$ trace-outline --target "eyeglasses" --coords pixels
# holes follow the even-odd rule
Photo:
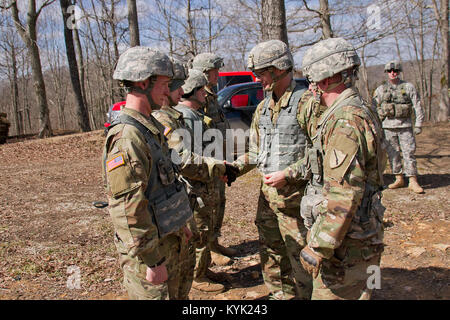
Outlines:
[[[267,72],[270,68],[269,66],[268,68],[264,68],[257,71],[254,71],[253,74],[254,74],[256,78],[261,78],[263,74]]]
[[[399,70],[397,69],[391,69],[386,72],[390,73],[392,72],[399,73]]]

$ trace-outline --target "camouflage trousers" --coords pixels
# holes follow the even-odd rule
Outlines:
[[[206,275],[206,272],[211,263],[211,249],[215,239],[214,236],[214,222],[218,209],[218,200],[219,196],[218,189],[216,188],[214,183],[210,183],[205,186],[200,187],[194,184],[194,191],[201,200],[199,204],[198,200],[193,206],[194,218],[192,228],[194,235],[194,240],[196,256],[194,278],[198,278]]]
[[[165,283],[158,285],[152,284],[146,280],[147,265],[138,257],[131,257],[122,251],[120,254],[119,262],[123,270],[124,276],[123,284],[128,293],[130,300],[156,300],[179,299],[187,299],[192,285],[193,277],[193,269],[192,258],[190,258],[189,246],[186,242],[186,238],[183,231],[179,231],[178,233],[169,235],[162,240],[162,245],[167,253],[165,262],[168,274],[168,279]]]
[[[218,198],[216,202],[216,209],[213,220],[213,229],[214,231],[213,236],[213,240],[216,241],[221,235],[221,229],[223,224],[225,209],[226,202],[225,193],[225,184],[222,180],[218,179],[215,182],[215,187],[217,188],[218,192]]]
[[[323,261],[319,274],[313,281],[313,285],[312,300],[370,300],[372,290],[368,288],[368,283],[373,284],[369,278],[374,274],[372,267],[380,267],[381,253],[383,250],[383,246],[366,244],[362,241],[345,238],[341,246],[335,250],[335,254],[332,258]]]
[[[412,128],[400,128],[384,129],[386,139],[388,143],[387,151],[392,172],[392,174],[400,174],[404,173],[407,177],[417,175],[417,168],[415,154],[416,147],[414,134]],[[403,158],[404,170],[402,170],[402,165],[401,154]]]
[[[262,191],[259,196],[257,214],[255,222],[258,229],[260,246],[260,257],[264,281],[266,285],[271,293],[271,298],[278,299],[310,299],[312,291],[312,278],[304,269],[299,260],[299,253],[306,244],[307,229],[304,227],[303,220],[300,216],[300,208],[279,209],[273,210],[270,206]]]

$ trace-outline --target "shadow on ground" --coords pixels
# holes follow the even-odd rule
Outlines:
[[[425,268],[419,268],[412,270],[393,268],[381,268],[381,289],[373,291],[372,300],[418,300],[431,299],[446,300],[450,299],[450,269],[434,267],[429,267]]]
[[[426,192],[427,189],[433,189],[442,187],[446,187],[450,185],[450,174],[425,174],[423,175],[418,175],[418,182]],[[395,178],[395,175],[389,174],[384,174],[384,183],[386,187],[390,184],[394,182]],[[407,187],[408,181],[406,177],[405,183],[405,187]]]

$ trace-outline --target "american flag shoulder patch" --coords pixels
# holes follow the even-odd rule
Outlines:
[[[106,162],[106,166],[108,171],[109,172],[114,169],[125,164],[124,157],[125,156],[121,153],[119,154],[110,160]]]
[[[164,132],[164,136],[167,136],[170,132],[172,129],[169,127],[165,127]]]

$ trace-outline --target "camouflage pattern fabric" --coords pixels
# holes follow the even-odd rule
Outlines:
[[[367,289],[368,269],[371,266],[380,266],[381,255],[379,249],[371,244],[346,238],[341,245],[336,251],[335,256],[340,258],[333,258],[328,260],[324,260],[321,271],[313,283],[314,288],[311,300],[369,300],[371,296],[371,290]]]
[[[198,70],[202,72],[206,72],[213,69],[219,69],[223,67],[224,66],[223,59],[217,55],[213,53],[203,53],[196,55],[192,62],[192,68]]]
[[[194,69],[190,69],[188,78],[185,81],[184,85],[182,86],[184,93],[184,94],[188,94],[192,92],[194,89],[204,87],[207,83],[207,81],[203,73],[198,70]]]
[[[361,63],[359,58],[354,48],[349,42],[342,38],[328,38],[317,43],[306,51],[302,63],[303,74],[312,81],[316,83],[320,82],[322,80],[355,66],[359,66]]]
[[[149,77],[158,75],[172,77],[173,75],[173,70],[172,63],[167,55],[160,51],[151,48],[139,46],[135,46],[126,50],[125,52],[120,55],[118,62],[113,75],[113,79],[118,80],[125,80],[134,82],[143,81],[149,78]]]
[[[423,123],[424,118],[424,114],[423,110],[421,106],[420,98],[416,90],[413,85],[407,82],[400,80],[398,84],[395,85],[389,82],[387,84],[379,86],[374,93],[373,99],[373,103],[376,107],[379,113],[383,100],[386,90],[389,95],[402,95],[402,93],[395,92],[401,90],[400,87],[404,89],[407,97],[409,101],[411,101],[415,116],[415,122],[414,127],[421,127]],[[411,112],[409,117],[403,118],[391,118],[385,117],[384,120],[381,116],[382,121],[383,129],[403,128],[408,128],[413,126],[412,119],[413,112]]]
[[[189,130],[193,138],[192,130],[184,121],[183,114],[171,107],[165,106],[161,109],[152,113],[159,122],[165,126],[165,134],[168,139],[169,147],[177,151],[183,160],[180,171],[184,178],[190,183],[191,187],[190,194],[196,197],[200,197],[204,204],[211,205],[210,197],[215,195],[210,195],[212,180],[224,175],[225,171],[225,166],[223,161],[219,161],[212,158],[203,157],[194,153],[194,140],[189,149],[183,147],[183,143],[180,136],[176,134],[176,129],[182,129]],[[194,200],[192,207],[194,214],[194,220],[191,228],[195,238],[187,245],[182,247],[180,254],[186,257],[183,262],[187,269],[184,270],[194,270],[196,263],[196,254],[195,247],[198,247],[197,276],[205,274],[210,262],[210,257],[208,257],[208,240],[213,236],[209,235],[213,232],[212,220],[210,216],[211,208],[201,208]],[[185,280],[179,283],[186,288],[191,286]]]
[[[150,150],[143,135],[133,126],[125,124],[118,124],[109,131],[105,143],[103,153],[103,172],[106,192],[108,197],[109,211],[115,230],[115,244],[120,256],[120,263],[124,273],[124,285],[131,299],[166,299],[168,295],[168,282],[158,285],[152,285],[145,279],[147,267],[156,265],[164,261],[169,266],[176,265],[179,258],[178,251],[173,251],[173,248],[179,246],[181,239],[176,233],[160,238],[157,227],[147,206],[148,201],[145,195],[148,180],[152,170],[157,170],[151,160]],[[164,138],[161,125],[152,117],[148,118],[136,111],[125,107],[121,112],[135,119],[144,125],[154,136],[163,148],[167,154],[169,150]],[[169,274],[169,278],[178,278],[173,274]],[[115,159],[119,159],[121,161],[111,161]]]
[[[361,108],[350,106],[345,106],[345,102],[359,96],[354,89],[350,88],[342,92],[331,108],[335,105],[343,103],[343,107],[334,112],[326,123],[321,138],[321,143],[323,150],[323,194],[327,200],[322,203],[321,213],[311,229],[307,245],[325,260],[318,274],[313,283],[312,299],[346,299],[369,298],[370,294],[366,287],[368,265],[378,266],[383,248],[383,208],[380,202],[372,199],[371,209],[360,217],[358,207],[369,198],[364,200],[365,192],[369,186],[375,190],[382,185],[378,154],[384,152],[377,143],[375,124],[370,120]],[[320,138],[314,134],[315,139]]]
[[[384,129],[386,140],[388,143],[387,151],[392,172],[392,174],[400,174],[404,173],[407,177],[413,176],[417,176],[417,165],[415,155],[416,146],[414,134],[411,128],[399,128],[395,129]],[[403,159],[403,163],[404,171],[402,168],[402,157]]]
[[[401,159],[401,155],[403,156],[404,168],[404,173],[408,176],[416,176],[418,172],[416,163],[415,154],[416,145],[412,127],[413,127],[412,112],[410,116],[405,118],[390,118],[386,117],[382,122],[382,124],[387,143],[387,151],[391,168],[393,174],[399,174],[403,173]],[[415,122],[414,127],[421,127],[423,123],[424,115],[419,96],[413,85],[400,79],[399,83],[395,85],[389,82],[385,85],[379,86],[376,90],[373,97],[373,105],[376,106],[379,113],[382,107],[382,103],[385,97],[386,93],[395,95],[401,86],[406,91],[405,93],[412,104],[415,116]]]
[[[257,224],[260,238],[260,251],[264,280],[273,298],[290,298],[294,293],[297,298],[304,298],[309,299],[311,294],[312,278],[308,275],[299,261],[298,254],[306,242],[306,229],[303,225],[303,220],[300,216],[300,202],[306,182],[291,179],[287,185],[278,190],[263,183],[264,177],[261,173],[261,194],[258,206],[257,217],[255,223]],[[259,121],[264,104],[264,100],[257,106],[250,129],[249,151],[237,159],[234,164],[239,170],[239,176],[254,168],[259,151]],[[272,121],[276,122],[281,109],[287,107],[296,84],[293,79],[287,90],[277,102],[272,99],[269,106],[272,111]],[[302,99],[298,104],[297,120],[302,108]],[[292,282],[295,283],[295,294],[292,289]],[[289,268],[294,273],[289,275]],[[290,264],[290,267],[286,267],[286,263]]]
[[[223,151],[224,159],[220,159],[223,160],[228,159],[226,152],[231,152],[226,149],[226,131],[231,128],[229,123],[224,114],[218,105],[217,96],[208,86],[205,86],[206,96],[206,102],[204,110],[203,109],[204,114],[212,119],[212,127],[217,129],[221,132],[223,139]],[[214,238],[217,239],[221,236],[221,230],[223,223],[226,203],[225,190],[225,182],[218,179],[214,181],[215,187],[218,191],[217,193],[218,197],[215,201],[217,203],[216,214],[213,219]]]
[[[214,240],[213,236],[214,232],[213,220],[216,213],[217,207],[218,191],[213,180],[206,183],[200,181],[188,180],[191,185],[192,191],[199,200],[194,202],[193,206],[194,218],[195,223],[193,227],[194,239],[195,244],[196,260],[194,278],[199,278],[205,275],[211,261],[210,251]],[[174,108],[183,115],[183,119],[186,125],[192,132],[198,123],[200,123],[204,133],[209,128],[204,119],[205,116],[200,112],[181,104]],[[203,148],[206,145],[202,142],[194,141],[194,136],[192,136],[193,143],[201,143]]]
[[[280,70],[286,70],[293,67],[294,63],[292,55],[287,45],[283,42],[279,40],[269,40],[269,41],[258,43],[250,52],[248,58],[247,66],[251,71],[267,68],[272,66]]]
[[[386,64],[385,63],[384,71],[386,72],[392,69],[402,71],[402,67],[399,61],[392,60]]]

